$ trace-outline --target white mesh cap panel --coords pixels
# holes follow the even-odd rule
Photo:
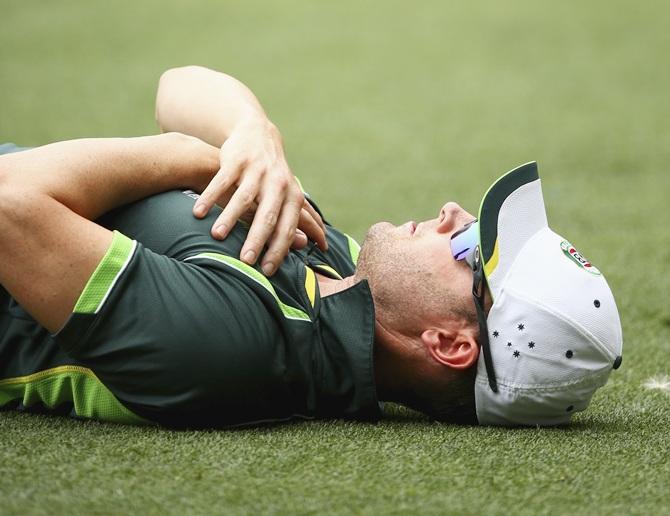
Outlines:
[[[504,291],[501,297],[504,301],[501,306],[491,311],[488,322],[493,361],[498,382],[515,387],[534,388],[554,388],[581,381],[588,375],[611,369],[613,360],[609,360],[590,340],[564,320],[547,311],[542,307],[511,292]]]
[[[611,365],[622,350],[622,336],[618,312],[614,298],[604,277],[587,272],[562,251],[561,244],[564,239],[549,229],[545,229],[534,237],[528,244],[515,262],[505,284],[505,288],[518,292],[522,292],[525,297],[549,308],[551,312],[574,323],[584,333],[591,338],[594,346],[601,348],[604,357]]]
[[[587,407],[595,390],[604,384],[612,369],[610,362],[590,340],[575,330],[571,324],[547,311],[533,302],[504,289],[488,317],[490,345],[499,392],[495,394],[489,387],[483,362],[479,362],[475,391],[478,418],[481,424],[534,424],[550,425],[568,422],[572,414]]]
[[[499,257],[498,266],[487,279],[489,287],[495,299],[504,280],[505,275],[512,265],[518,253],[525,243],[530,238],[541,229],[547,226],[547,221],[541,187],[541,181],[538,179],[522,186],[513,192],[503,203],[498,216],[497,230],[498,234],[498,251]]]
[[[501,386],[498,393],[493,393],[487,384],[483,383],[478,378],[475,389],[477,416],[480,425],[531,425],[551,426],[569,423],[573,414],[587,408],[596,389],[606,382],[607,376],[595,379],[599,384],[595,386],[590,383],[575,384],[569,392],[565,390],[545,391],[541,392],[510,388],[505,386]]]

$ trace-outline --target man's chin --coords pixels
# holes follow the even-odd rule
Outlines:
[[[366,247],[376,247],[381,242],[383,242],[386,236],[396,227],[388,222],[379,222],[372,225],[368,230],[361,247],[361,252],[363,252]]]
[[[367,232],[365,240],[374,235],[374,236],[386,233],[396,228],[397,227],[389,222],[383,221],[384,222],[379,222],[372,225]]]
[[[363,279],[369,279],[370,269],[375,267],[375,262],[379,260],[384,253],[383,249],[389,244],[389,236],[391,231],[395,229],[394,225],[388,222],[380,222],[371,226],[367,232],[361,247],[356,270],[356,277],[358,280]]]

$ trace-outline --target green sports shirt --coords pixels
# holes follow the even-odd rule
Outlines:
[[[65,326],[54,336],[38,324],[0,286],[0,408],[33,411],[44,411],[122,423],[155,424],[180,428],[227,427],[297,419],[334,418],[378,420],[381,413],[376,393],[373,370],[374,308],[369,287],[365,281],[334,295],[321,298],[315,272],[335,278],[353,275],[359,247],[353,239],[327,224],[328,252],[321,252],[315,245],[303,250],[292,250],[271,279],[237,259],[249,229],[240,222],[223,242],[211,238],[210,229],[221,209],[216,209],[203,220],[192,217],[194,192],[171,191],[151,197],[108,213],[97,222],[114,231],[113,242],[89,280]]]

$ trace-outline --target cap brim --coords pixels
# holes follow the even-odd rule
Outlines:
[[[547,220],[538,171],[537,162],[529,162],[514,169],[500,177],[488,190],[482,200],[479,211],[480,248],[486,279],[493,300],[499,293],[504,277],[527,241],[541,229],[547,227]]]

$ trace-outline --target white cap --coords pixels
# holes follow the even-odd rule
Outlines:
[[[536,163],[532,162],[515,169],[498,179],[485,195],[479,210],[480,252],[487,284],[494,303],[487,317],[489,344],[498,393],[491,388],[482,352],[479,357],[475,388],[476,410],[479,423],[487,425],[554,425],[567,423],[573,414],[586,408],[597,388],[605,384],[612,370],[621,364],[622,334],[618,311],[611,291],[600,271],[586,260],[570,243],[549,228]]]

